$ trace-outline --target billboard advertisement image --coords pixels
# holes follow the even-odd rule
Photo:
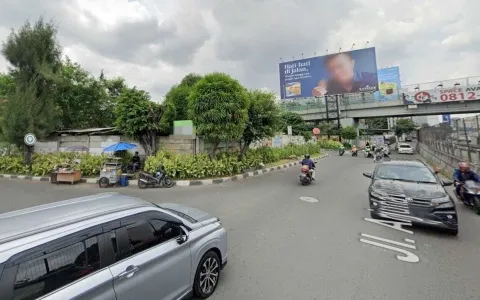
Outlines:
[[[452,102],[461,101],[480,100],[480,85],[476,85],[474,86],[462,87],[443,89],[421,90],[410,92],[403,93],[403,102],[405,105],[422,104],[435,103]]]
[[[303,59],[295,61],[280,63],[279,67],[280,75],[280,81],[281,99],[309,97],[321,97],[327,95],[331,95],[351,93],[372,92],[378,91],[378,82],[375,47],[346,52],[330,54],[325,56]]]
[[[398,91],[401,87],[399,67],[393,67],[381,69],[377,70],[378,78],[378,82],[379,90],[375,96],[376,100],[380,101],[397,100],[398,98]]]

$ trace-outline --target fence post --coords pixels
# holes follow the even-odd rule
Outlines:
[[[470,145],[468,140],[468,136],[466,128],[465,119],[462,119],[463,126],[464,132],[465,137],[467,146],[467,153],[469,161],[470,162],[472,162],[471,154],[470,149]]]

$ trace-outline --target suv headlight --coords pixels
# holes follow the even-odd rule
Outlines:
[[[447,196],[440,198],[435,198],[431,200],[431,206],[437,207],[441,205],[443,207],[449,207],[453,206],[453,204],[449,196],[447,194]]]
[[[380,200],[384,200],[387,196],[387,194],[383,192],[374,190],[371,190],[370,193],[371,196],[375,198],[378,198]]]

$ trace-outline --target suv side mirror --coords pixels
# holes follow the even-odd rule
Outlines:
[[[453,182],[449,180],[442,180],[442,185],[445,186],[449,186],[453,185]]]
[[[177,237],[177,243],[181,245],[182,244],[188,241],[189,238],[189,234],[187,229],[183,226],[179,226],[181,233],[179,237]]]
[[[372,178],[372,173],[369,173],[363,172],[363,176],[367,177],[368,178]]]

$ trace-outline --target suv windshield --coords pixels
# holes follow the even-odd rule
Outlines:
[[[374,177],[381,179],[398,180],[417,182],[437,183],[436,179],[432,173],[426,167],[420,166],[393,165],[392,165],[380,165]]]

